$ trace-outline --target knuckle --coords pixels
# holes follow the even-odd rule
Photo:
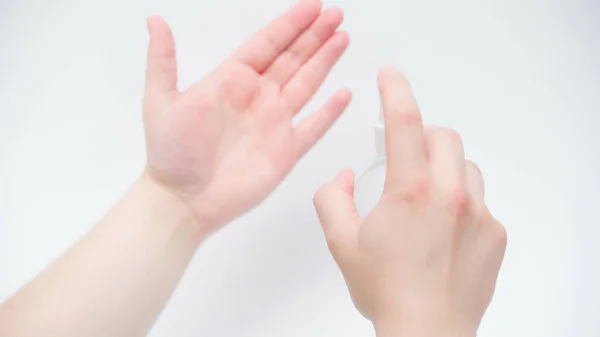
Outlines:
[[[470,211],[471,206],[468,192],[465,187],[461,187],[453,190],[447,197],[447,210],[453,218],[462,218],[467,215]]]
[[[473,161],[468,159],[465,160],[465,161],[468,166],[470,166],[475,169],[479,171],[480,171],[480,169],[478,165]]]
[[[477,173],[480,176],[482,176],[482,174],[481,170],[478,165],[474,162],[470,160],[465,160],[465,163],[469,170],[473,170],[472,171]]]
[[[462,144],[462,137],[457,131],[453,129],[435,126],[429,126],[426,130],[426,137],[430,139],[438,139],[438,141],[444,140],[456,145],[457,144]]]
[[[508,238],[508,236],[506,228],[501,224],[497,222],[494,222],[494,224],[492,228],[492,239],[494,244],[503,249],[507,246]]]
[[[444,136],[455,144],[462,144],[463,143],[461,135],[455,130],[447,128],[446,128],[442,130]]]
[[[446,128],[434,125],[428,125],[424,128],[426,136],[431,137],[438,137],[441,135],[443,135],[446,129]]]
[[[429,188],[430,188],[428,179],[414,179],[412,183],[408,187],[406,192],[406,196],[408,200],[413,201],[423,200],[428,196],[429,192]]]
[[[410,203],[418,203],[423,202],[428,199],[431,189],[431,185],[429,179],[425,176],[414,176],[400,183],[399,186],[403,186],[396,195],[399,196],[402,201]]]
[[[474,202],[473,204],[473,201],[470,205],[470,210],[469,208],[470,213],[474,215],[478,218],[484,220],[491,217],[489,214],[489,211],[484,203]]]
[[[396,124],[403,126],[411,126],[418,125],[422,124],[422,117],[417,107],[407,107],[405,108],[397,108],[395,112],[392,115],[392,121]]]
[[[430,142],[437,136],[438,136],[440,131],[439,130],[440,128],[436,126],[426,125],[428,126],[424,126],[424,137],[426,142]]]

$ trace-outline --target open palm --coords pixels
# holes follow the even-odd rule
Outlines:
[[[148,20],[150,36],[144,109],[148,159],[147,171],[153,179],[173,192],[189,206],[206,231],[212,231],[258,204],[280,183],[298,161],[327,130],[345,109],[350,100],[349,90],[343,90],[334,95],[321,109],[294,126],[291,120],[316,92],[327,75],[347,47],[349,41],[346,33],[336,31],[344,18],[341,10],[334,8],[322,11],[320,1],[304,0],[264,28],[203,80],[185,91],[178,91],[174,40],[168,26],[161,18],[153,17]]]

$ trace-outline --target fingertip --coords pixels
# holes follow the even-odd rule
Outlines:
[[[475,172],[482,176],[482,172],[480,168],[474,161],[466,159],[465,161],[467,166],[469,166],[473,168]]]
[[[170,27],[162,17],[154,15],[147,17],[146,22],[149,35],[148,52],[146,70],[146,94],[157,95],[171,93],[177,90],[177,68],[175,56],[175,42]]]
[[[173,57],[175,53],[175,43],[171,29],[167,22],[162,17],[155,15],[147,17],[147,27],[150,37],[150,50],[153,55],[157,55],[165,57]]]
[[[350,42],[350,38],[348,33],[344,31],[337,31],[334,37],[336,39],[336,43],[341,47],[345,49],[346,48],[349,46]]]
[[[404,72],[392,66],[384,66],[379,70],[378,77],[378,82],[380,86],[386,84],[390,83],[392,81],[399,84],[410,87],[410,84],[406,75]]]
[[[324,109],[333,120],[334,121],[342,115],[349,105],[352,98],[352,92],[346,88],[339,91],[331,98],[329,102]]]
[[[352,170],[348,168],[343,168],[338,174],[335,179],[337,182],[341,182],[343,183],[352,179],[354,174],[353,170]]]
[[[151,15],[146,18],[146,25],[147,29],[151,35],[159,29],[160,29],[160,26],[164,25],[164,19],[161,17],[157,15]]]
[[[327,26],[336,27],[340,25],[344,20],[344,13],[342,9],[338,7],[331,7],[326,9],[321,13],[321,17]]]
[[[384,65],[386,66],[382,66],[379,71],[380,75],[384,76],[392,74],[392,75],[398,73],[398,71],[394,66],[390,65]]]
[[[338,185],[347,193],[351,195],[353,195],[354,191],[354,172],[352,169],[348,168],[343,168],[338,175],[335,180]]]
[[[322,0],[302,0],[301,3],[303,3],[308,7],[316,11],[321,12],[322,8],[323,5]]]
[[[342,89],[336,93],[332,98],[330,102],[331,102],[330,108],[328,109],[329,115],[332,120],[332,124],[336,120],[345,112],[349,105],[352,98],[352,92],[348,89]]]
[[[378,75],[378,81],[380,85],[384,83],[387,79],[393,76],[397,73],[397,71],[394,67],[390,66],[384,66],[379,70]]]
[[[344,104],[348,104],[351,101],[352,97],[352,93],[349,89],[345,88],[343,89],[342,89],[336,94],[336,98],[340,101],[346,103]]]
[[[345,14],[343,10],[341,8],[337,7],[332,7],[327,10],[332,13],[330,15],[338,20],[335,21],[343,21]]]
[[[302,0],[297,3],[291,10],[294,15],[306,15],[306,17],[311,18],[311,22],[319,16],[322,10],[323,5],[321,0]]]

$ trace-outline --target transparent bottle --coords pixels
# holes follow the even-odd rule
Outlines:
[[[371,211],[378,202],[382,194],[385,181],[386,167],[385,136],[385,126],[383,116],[383,111],[380,111],[378,118],[374,124],[376,154],[369,160],[356,172],[355,185],[355,200],[359,214],[364,217]]]

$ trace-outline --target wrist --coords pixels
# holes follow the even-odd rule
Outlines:
[[[471,331],[468,329],[462,329],[454,327],[449,324],[439,323],[432,319],[432,317],[414,317],[410,319],[391,319],[389,318],[377,320],[373,320],[373,323],[377,337],[476,337],[476,331]]]
[[[143,199],[146,205],[148,214],[153,217],[153,222],[159,222],[164,227],[173,227],[173,229],[183,230],[190,235],[189,239],[195,241],[199,244],[205,239],[206,235],[202,229],[202,226],[186,203],[166,187],[157,182],[149,175],[147,171],[144,171],[135,184],[130,192],[136,195]]]

